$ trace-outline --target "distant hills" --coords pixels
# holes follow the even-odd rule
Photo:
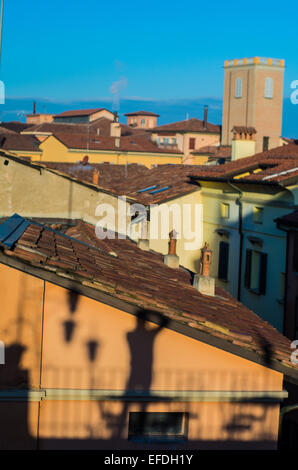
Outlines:
[[[193,117],[203,119],[204,109],[204,105],[208,104],[208,121],[217,124],[221,124],[222,110],[222,100],[214,98],[207,98],[167,100],[152,100],[133,98],[121,99],[118,112],[121,122],[125,122],[125,113],[140,110],[152,111],[160,114],[158,124],[164,124]],[[44,99],[37,100],[37,112],[58,113],[67,110],[88,108],[105,107],[112,110],[112,99],[94,100],[87,101],[57,102]],[[4,105],[0,105],[0,121],[7,121],[16,120],[25,121],[25,115],[32,112],[33,98],[7,98]],[[298,138],[298,105],[293,105],[289,98],[285,98],[283,109],[283,127],[282,136],[287,137]]]

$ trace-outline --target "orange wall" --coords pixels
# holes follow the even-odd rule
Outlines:
[[[67,290],[0,264],[0,296],[1,302],[0,337],[9,352],[6,365],[2,367],[2,388],[12,388],[96,390],[121,390],[125,393],[134,390],[177,390],[278,391],[282,389],[282,374],[253,363],[165,328],[158,330],[156,324],[137,322],[136,317],[83,296],[77,296]],[[65,448],[74,446],[94,448],[136,448],[135,444],[127,441],[128,411],[181,411],[189,413],[189,442],[181,448],[219,446],[222,439],[224,447],[231,445],[237,448],[258,439],[260,446],[275,447],[278,426],[279,404],[274,404],[211,402],[161,402],[155,403],[99,399],[63,400],[48,397],[47,400],[6,404],[6,416],[0,425],[0,437],[6,433],[6,427],[19,429],[17,434],[10,430],[10,443],[4,440],[1,448],[10,448],[12,442],[24,442],[27,448],[34,448],[39,415],[39,448]],[[41,332],[43,315],[42,376],[39,385]],[[88,346],[91,342],[96,346],[94,360],[90,361]],[[74,322],[73,334],[66,338],[66,325],[70,325],[69,321]]]

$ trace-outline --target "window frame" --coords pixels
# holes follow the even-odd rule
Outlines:
[[[272,78],[273,77],[266,77],[265,81],[264,96],[267,99],[273,99],[274,95],[274,82]]]
[[[139,411],[141,412],[130,411],[128,418],[128,440],[136,442],[167,442],[188,441],[188,431],[189,413],[183,411],[175,412],[166,411],[160,412],[155,412]],[[149,431],[142,431],[137,428],[143,425],[134,421],[134,418],[136,418],[138,414],[140,420],[147,415],[151,415],[153,419],[155,414],[155,418],[161,417],[163,415],[177,415],[177,417],[181,418],[181,428],[180,432],[165,432],[157,431],[156,433]],[[132,427],[135,425],[135,429]],[[171,426],[171,422],[169,425]]]
[[[235,98],[242,98],[242,79],[241,77],[237,77],[236,81],[235,82]]]

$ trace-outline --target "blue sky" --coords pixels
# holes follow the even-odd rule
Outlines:
[[[284,95],[289,97],[291,80],[298,79],[298,45],[297,18],[294,2],[283,2],[283,7],[276,7],[272,1],[229,2],[188,0],[152,0],[146,3],[138,0],[106,2],[95,0],[5,0],[1,78],[5,84],[7,97],[31,97],[65,101],[101,99],[111,97],[111,87],[114,82],[121,81],[120,95],[124,97],[137,97],[160,100],[203,97],[222,98],[223,84],[223,63],[225,59],[254,56],[255,55],[282,58],[286,60]]]

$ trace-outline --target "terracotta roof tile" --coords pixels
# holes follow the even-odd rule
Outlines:
[[[103,110],[108,111],[106,108],[94,108],[90,109],[72,110],[61,112],[63,113],[56,114],[55,117],[63,117],[82,116],[89,116]]]
[[[91,135],[88,140],[88,148],[91,150],[108,150],[119,151],[140,152],[144,152],[164,154],[172,154],[183,155],[182,152],[171,150],[162,149],[150,140],[149,136],[145,135],[136,135],[120,137],[119,140],[119,146],[116,145],[116,137],[110,137]],[[66,147],[76,149],[87,149],[87,139],[86,134],[63,134],[55,132],[55,137],[63,143]]]
[[[39,145],[40,142],[33,136],[27,136],[16,133],[6,133],[4,134],[0,134],[0,148],[4,150],[12,151],[16,150],[21,151],[40,152]]]
[[[233,343],[244,350],[253,351],[261,357],[264,340],[272,348],[274,360],[285,365],[290,374],[298,374],[290,360],[291,352],[290,341],[271,326],[223,290],[218,288],[214,297],[202,295],[191,285],[192,274],[183,268],[171,269],[164,264],[162,255],[149,251],[141,251],[135,243],[127,239],[112,239],[98,240],[95,235],[95,227],[80,221],[76,226],[67,230],[65,234],[52,230],[45,226],[31,223],[24,232],[15,242],[15,246],[9,249],[2,242],[2,250],[9,258],[14,257],[28,265],[38,266],[40,270],[56,269],[56,281],[59,285],[59,277],[71,276],[76,282],[140,307],[153,309],[183,324],[188,324],[193,328]],[[3,226],[6,222],[1,225],[3,234],[8,226]],[[28,252],[28,239],[32,245]]]
[[[144,111],[142,110],[143,111],[139,111],[127,113],[126,112],[125,116],[137,116],[137,115],[152,116],[159,117],[159,114],[158,114],[151,112]]]
[[[207,122],[204,126],[204,121],[200,120],[196,118],[191,118],[191,119],[183,121],[176,122],[164,125],[151,129],[152,132],[193,132],[216,133],[220,134],[220,126]]]

